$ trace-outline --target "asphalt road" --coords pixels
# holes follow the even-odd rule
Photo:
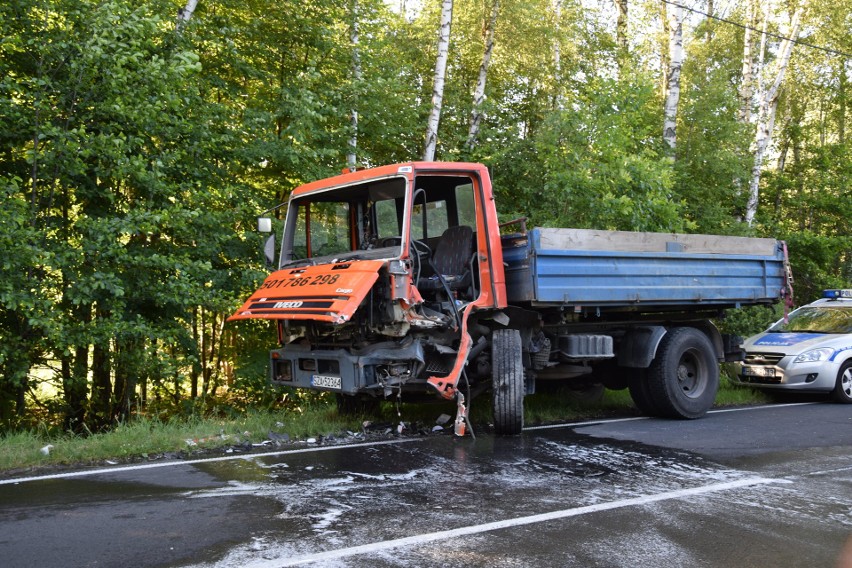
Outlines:
[[[519,438],[497,438],[480,434],[476,440],[430,437],[356,446],[315,448],[191,462],[156,463],[47,477],[0,481],[0,567],[59,566],[249,566],[260,568],[300,565],[338,567],[685,567],[852,567],[852,551],[842,552],[852,541],[852,405],[810,404],[766,407],[711,414],[698,421],[631,419],[526,430]]]

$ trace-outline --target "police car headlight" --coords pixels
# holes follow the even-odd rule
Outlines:
[[[817,349],[811,350],[801,354],[794,360],[794,363],[805,363],[826,361],[834,354],[834,350],[830,348],[821,348]]]

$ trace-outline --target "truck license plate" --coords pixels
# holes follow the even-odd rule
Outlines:
[[[337,389],[341,389],[341,377],[332,376],[316,375],[312,375],[311,382],[312,386],[322,388]]]
[[[746,376],[765,377],[775,377],[775,369],[772,367],[748,366],[744,366],[742,370],[742,374]]]

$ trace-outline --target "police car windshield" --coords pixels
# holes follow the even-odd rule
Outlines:
[[[843,334],[852,333],[852,306],[833,307],[819,306],[805,306],[791,313],[786,323],[782,321],[778,322],[769,329],[770,332],[808,332],[832,334]]]

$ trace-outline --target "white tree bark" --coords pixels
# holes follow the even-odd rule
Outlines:
[[[473,97],[473,105],[470,118],[470,124],[468,136],[466,143],[466,148],[471,151],[476,145],[483,116],[482,105],[485,100],[485,93],[488,68],[490,63],[494,42],[494,32],[499,10],[499,0],[494,0],[490,17],[486,31],[485,47],[479,70],[478,78]]]
[[[358,0],[353,0],[351,17],[352,21],[350,31],[350,40],[352,47],[352,82],[355,86],[357,91],[360,87],[362,76],[362,72],[359,45],[359,19],[360,17]],[[350,118],[351,136],[348,142],[347,164],[351,171],[357,167],[358,118],[357,97],[350,112]]]
[[[676,129],[679,99],[680,95],[680,79],[684,56],[683,43],[683,6],[675,5],[672,10],[670,26],[671,31],[669,49],[670,56],[667,77],[667,91],[664,110],[664,119],[663,138],[673,153],[676,147]]]
[[[184,25],[189,22],[198,4],[198,0],[187,0],[186,4],[184,8],[179,9],[178,14],[178,20],[177,25],[178,31]]]
[[[626,54],[628,50],[628,40],[627,36],[628,28],[628,0],[613,0],[618,13],[616,27],[616,42],[618,47],[622,52],[622,54]]]
[[[774,79],[768,87],[760,93],[760,103],[758,109],[757,126],[754,147],[754,161],[752,169],[745,220],[748,225],[752,225],[757,212],[759,197],[759,185],[762,168],[767,149],[771,141],[773,132],[779,92],[788,66],[794,44],[794,40],[798,39],[801,27],[801,19],[804,9],[800,6],[795,12],[792,19],[790,32],[781,44],[774,69]]]
[[[556,87],[555,104],[556,109],[560,111],[564,109],[564,101],[562,81],[561,46],[560,42],[561,36],[561,6],[562,0],[555,0],[553,5],[555,20],[555,25],[554,29],[555,33],[554,44],[554,70]]]
[[[747,123],[751,121],[751,115],[753,91],[753,77],[752,72],[753,68],[752,47],[752,25],[754,21],[754,0],[747,0],[747,6],[746,8],[747,14],[746,26],[744,32],[744,45],[742,61],[742,77],[739,92],[740,104],[738,116],[739,121],[743,123]]]
[[[423,161],[434,161],[435,155],[442,104],[448,57],[453,6],[453,0],[442,0],[442,4],[437,55],[433,84],[432,107],[428,120]]]

